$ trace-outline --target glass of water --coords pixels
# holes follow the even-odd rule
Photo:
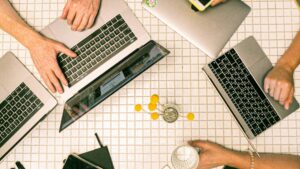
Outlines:
[[[199,150],[191,146],[187,145],[183,145],[178,147],[173,151],[171,158],[171,162],[174,168],[177,169],[197,169],[199,162]]]

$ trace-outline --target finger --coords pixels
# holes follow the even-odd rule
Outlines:
[[[264,81],[264,90],[267,94],[269,91],[270,85],[270,81],[268,77],[266,77]]]
[[[51,82],[54,86],[58,92],[58,93],[62,94],[63,92],[63,90],[58,79],[55,75],[54,72],[53,73],[52,71],[48,73],[48,76]]]
[[[211,4],[211,6],[215,6],[220,3],[226,1],[224,0],[214,0]]]
[[[192,140],[194,141],[190,141],[187,143],[193,147],[197,147],[201,149],[205,149],[207,146],[206,147],[207,143],[206,141],[198,140]]]
[[[55,93],[56,91],[54,87],[49,79],[47,75],[43,75],[41,76],[43,80],[48,88],[52,93]]]
[[[275,89],[274,92],[274,99],[278,101],[279,100],[282,89],[282,87],[281,86],[277,84]]]
[[[64,45],[60,43],[57,43],[56,45],[56,49],[57,51],[65,54],[69,56],[74,58],[75,56],[76,58],[77,54],[71,50],[69,49]]]
[[[294,88],[292,88],[289,94],[289,96],[286,102],[285,103],[285,108],[287,111],[292,103],[294,94]]]
[[[66,19],[67,18],[70,7],[70,1],[68,0],[63,10],[63,12],[61,16],[62,19]]]
[[[95,19],[97,15],[97,13],[93,13],[90,17],[88,21],[87,28],[91,28],[93,26]]]
[[[53,70],[57,78],[61,81],[63,85],[68,86],[68,82],[65,77],[60,68],[58,64],[57,63],[54,65],[54,69]]]
[[[272,98],[274,95],[274,94],[276,87],[276,81],[272,80],[270,80],[270,87],[269,91],[270,89],[269,93]]]
[[[74,9],[72,10],[73,9],[69,10],[67,17],[67,21],[69,25],[72,25],[74,19],[76,14]]]
[[[292,89],[290,88],[283,88],[281,91],[280,97],[279,98],[280,102],[282,105],[287,101],[289,101],[289,96]]]
[[[89,17],[86,15],[84,15],[81,22],[79,27],[78,27],[77,31],[83,31],[86,27],[87,26]]]
[[[73,31],[76,31],[78,28],[82,20],[83,16],[81,15],[76,15],[76,16],[71,28]]]

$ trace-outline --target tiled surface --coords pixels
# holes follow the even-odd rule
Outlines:
[[[230,114],[211,84],[207,80],[200,68],[211,60],[204,54],[141,7],[140,0],[127,0],[129,5],[154,39],[170,50],[171,54],[116,93],[62,133],[58,133],[61,116],[62,102],[57,95],[60,105],[1,162],[0,167],[4,169],[13,167],[16,160],[20,161],[29,169],[46,169],[61,168],[63,159],[71,152],[82,153],[99,147],[93,133],[97,132],[105,144],[109,146],[116,168],[141,169],[151,168],[155,169],[162,168],[165,164],[170,163],[170,154],[175,147],[190,139],[208,139],[225,145],[231,148],[245,150],[248,146],[247,142],[232,119]],[[254,35],[274,64],[288,46],[300,25],[300,14],[293,0],[246,0],[245,2],[252,7],[252,11],[225,47],[225,51],[250,35]],[[296,154],[300,155],[300,112],[298,111],[276,125],[253,141],[259,152],[276,152]],[[23,18],[34,27],[39,30],[60,15],[64,4],[64,0],[11,0]],[[161,103],[172,102],[181,105],[183,113],[195,112],[196,120],[192,122],[182,119],[172,124],[167,124],[161,119],[157,121],[151,121],[149,114],[135,113],[132,106],[136,103],[149,103],[149,96],[154,93],[158,93],[161,97]],[[0,55],[10,50],[14,52],[25,65],[39,78],[36,70],[33,65],[28,51],[10,36],[0,31]],[[295,74],[296,96],[300,101],[300,73],[299,69]]]

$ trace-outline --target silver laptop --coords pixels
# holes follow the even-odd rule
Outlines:
[[[62,98],[65,102],[81,89],[94,80],[100,75],[111,68],[131,53],[150,41],[150,37],[142,25],[124,1],[125,0],[102,0],[99,14],[92,29],[87,30],[83,32],[78,32],[72,31],[70,27],[65,20],[57,19],[41,31],[45,36],[63,43],[77,53],[79,57],[72,59],[64,55],[60,55],[57,60],[69,83],[69,87],[63,89],[66,90],[62,96]]]
[[[187,0],[163,0],[153,1],[158,3],[156,4],[149,4],[149,1],[143,0],[143,6],[151,13],[167,24],[169,26],[204,52],[210,57],[214,57],[218,55],[233,34],[237,29],[242,22],[246,17],[250,11],[250,7],[248,6],[240,0],[230,0],[226,2],[215,7],[206,9],[206,11],[202,12],[194,11],[191,7],[191,3]]]
[[[234,117],[245,134],[251,139],[252,139],[299,108],[299,104],[294,98],[289,110],[285,110],[283,106],[281,105],[266,93],[264,92],[263,87],[264,78],[273,66],[259,45],[253,37],[250,37],[240,43],[232,49],[214,60],[206,66],[203,69],[231,111]]]
[[[57,103],[55,99],[47,91],[29,72],[20,61],[16,58],[14,54],[8,51],[0,60],[0,160],[2,160],[5,156],[17,143],[35,127],[38,123],[42,121],[51,110],[55,107]]]

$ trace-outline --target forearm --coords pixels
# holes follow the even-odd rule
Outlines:
[[[300,169],[300,158],[299,156],[291,155],[271,154],[267,154],[262,153],[260,158],[256,156],[254,158],[254,168],[257,169],[280,169],[284,168],[295,169]],[[234,152],[232,156],[230,161],[226,165],[241,169],[249,169],[250,165],[250,155],[246,152]]]
[[[293,41],[290,46],[286,51],[283,56],[279,59],[278,64],[282,64],[287,66],[291,71],[294,71],[300,63],[300,31],[299,31]]]
[[[0,28],[2,29],[13,36],[21,43],[26,47],[29,48],[34,44],[36,44],[36,41],[42,38],[42,36],[23,21],[22,19],[13,8],[10,3],[6,0],[1,0],[0,3]]]

